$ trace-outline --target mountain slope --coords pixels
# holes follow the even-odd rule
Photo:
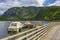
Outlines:
[[[11,20],[18,20],[16,21],[21,20],[32,20],[45,21],[60,21],[60,7],[58,6],[45,7],[35,7],[32,6],[28,7],[14,7],[7,10],[1,17],[1,18],[5,18],[10,21]]]
[[[1,16],[4,18],[8,18],[9,20],[12,19],[21,19],[19,18],[26,19],[31,19],[36,16],[37,13],[38,15],[39,9],[40,8],[32,7],[14,7],[9,9]]]
[[[37,20],[48,21],[60,21],[60,7],[58,6],[52,6],[50,7],[42,7],[42,8],[39,12],[39,14],[33,19]]]

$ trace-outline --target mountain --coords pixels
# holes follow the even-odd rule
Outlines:
[[[39,12],[40,9],[36,7],[31,6],[29,7],[14,7],[9,9],[5,12],[4,13],[1,17],[6,18],[8,18],[10,20],[14,20],[21,19],[21,18],[26,20],[27,18],[29,20],[36,16]]]
[[[41,7],[41,11],[40,9],[39,14],[36,15],[38,16],[35,16],[34,20],[38,20],[45,21],[60,21],[60,7],[58,6],[52,6],[48,7]]]
[[[17,20],[18,21],[23,20],[21,21],[25,20],[23,21],[27,20],[31,20],[42,21],[60,21],[60,7],[59,6],[55,6],[45,7],[37,7],[32,6],[28,7],[14,7],[9,9],[5,12],[4,13],[1,17],[0,20],[2,19],[3,20],[10,20],[8,21],[15,20],[16,21]]]

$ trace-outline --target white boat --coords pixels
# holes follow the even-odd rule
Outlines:
[[[25,25],[20,22],[11,22],[9,28],[8,26],[8,31],[15,31],[20,32],[18,31],[24,27],[24,26]]]
[[[33,25],[31,21],[26,21],[25,23],[25,27],[28,28],[33,28]]]

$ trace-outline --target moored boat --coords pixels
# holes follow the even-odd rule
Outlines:
[[[24,26],[25,25],[20,22],[11,22],[9,27],[8,28],[8,33],[10,31],[11,32],[16,31],[18,34],[19,30],[20,32],[21,30]]]

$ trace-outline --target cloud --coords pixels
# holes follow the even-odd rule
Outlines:
[[[54,2],[58,0],[45,0],[44,4],[42,5],[47,6],[54,3]]]
[[[35,0],[37,1],[39,6],[45,6],[42,4],[46,1],[44,0]]]
[[[55,1],[53,4],[47,5],[50,6],[60,6],[60,0]]]
[[[3,2],[0,2],[0,14],[4,14],[2,13],[4,12],[8,9],[12,7],[16,7],[27,6],[43,6],[43,2],[46,0],[6,0],[4,1],[0,0]]]

